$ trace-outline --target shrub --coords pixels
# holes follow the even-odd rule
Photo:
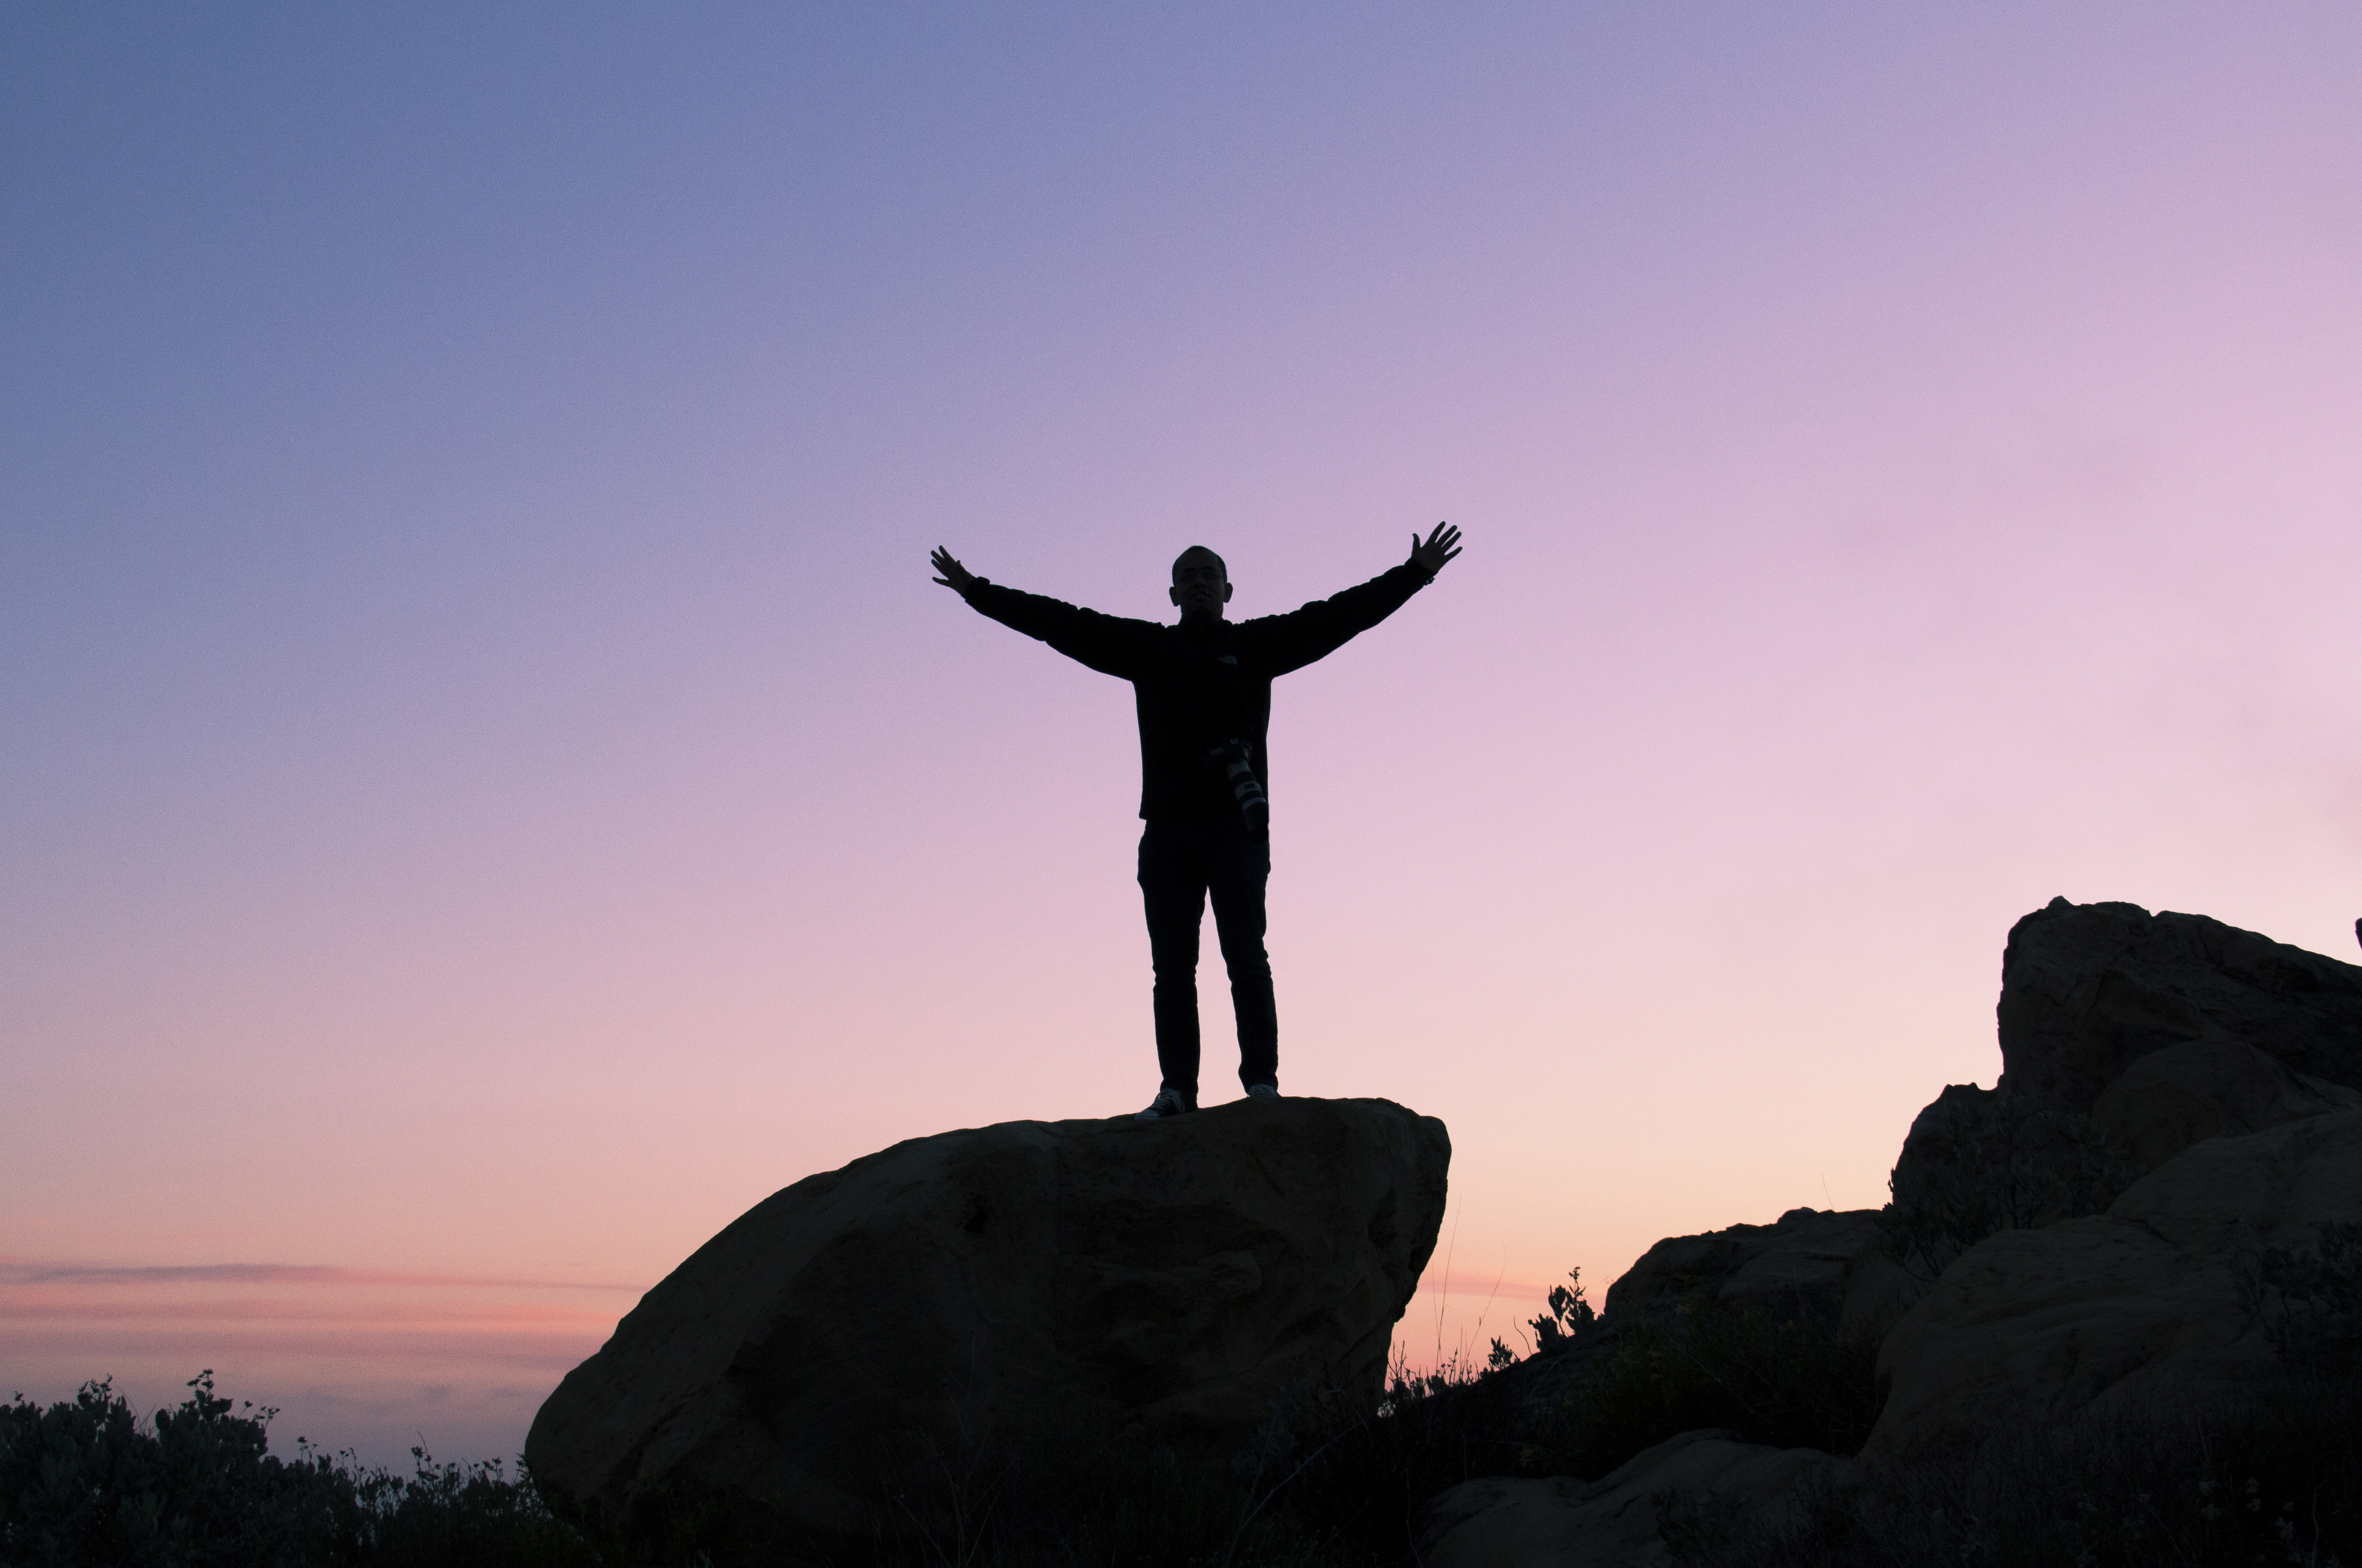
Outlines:
[[[1879,1336],[1868,1332],[1840,1337],[1823,1323],[1779,1316],[1756,1306],[1723,1307],[1694,1301],[1665,1316],[1645,1317],[1615,1327],[1610,1347],[1589,1369],[1526,1455],[1529,1472],[1597,1478],[1639,1453],[1679,1433],[1710,1428],[1726,1429],[1740,1441],[1781,1447],[1811,1447],[1846,1455],[1860,1449],[1884,1398],[1874,1374]]]
[[[2352,1365],[2362,1359],[2362,1223],[2323,1222],[2316,1225],[2317,1245],[2313,1250],[2274,1248],[2253,1253],[2235,1260],[2235,1274],[2244,1303],[2259,1319],[2282,1358],[2293,1365]]]
[[[381,1469],[346,1468],[369,1524],[370,1568],[588,1568],[625,1559],[618,1542],[596,1538],[555,1515],[524,1469],[512,1480],[502,1461],[438,1464],[421,1449],[413,1449],[414,1475],[402,1478]],[[690,1561],[686,1556],[657,1555],[644,1560],[653,1563]]]
[[[209,1371],[191,1381],[188,1399],[144,1430],[106,1380],[85,1385],[73,1398],[42,1409],[18,1397],[0,1412],[0,1560],[14,1563],[118,1563],[207,1568],[211,1565],[359,1563],[368,1548],[365,1519],[349,1478],[325,1461],[307,1454],[289,1463],[267,1455],[266,1426],[272,1413],[233,1415],[231,1400],[216,1398]]]
[[[1529,1321],[1535,1336],[1536,1355],[1549,1356],[1569,1349],[1579,1337],[1597,1328],[1597,1319],[1580,1281],[1580,1269],[1569,1271],[1570,1285],[1554,1288],[1548,1298],[1549,1311]],[[1500,1340],[1493,1340],[1488,1365],[1496,1370],[1516,1359]]]
[[[42,1408],[18,1396],[0,1410],[0,1562],[11,1564],[109,1564],[130,1568],[337,1568],[340,1566],[466,1568],[478,1564],[564,1565],[601,1562],[586,1537],[557,1521],[524,1476],[512,1482],[500,1464],[439,1465],[414,1450],[415,1474],[407,1479],[303,1448],[288,1461],[267,1453],[270,1409],[234,1414],[232,1400],[216,1397],[210,1370],[191,1380],[188,1398],[144,1428],[107,1380],[85,1385],[72,1399]]]

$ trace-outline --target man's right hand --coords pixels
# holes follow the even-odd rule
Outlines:
[[[931,563],[937,575],[933,580],[959,593],[964,598],[981,581],[968,571],[944,547],[939,546],[932,553]]]
[[[1461,552],[1460,544],[1461,530],[1446,522],[1440,522],[1424,543],[1413,532],[1410,561],[1430,578]]]

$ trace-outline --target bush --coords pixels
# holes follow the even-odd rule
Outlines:
[[[18,1396],[0,1410],[0,1562],[11,1564],[107,1564],[131,1568],[315,1568],[491,1564],[563,1565],[601,1562],[584,1536],[557,1521],[524,1478],[511,1481],[500,1464],[440,1465],[415,1450],[415,1475],[405,1478],[304,1449],[289,1461],[267,1453],[270,1409],[241,1415],[215,1393],[210,1370],[191,1380],[188,1398],[144,1429],[108,1380],[87,1384],[71,1399],[42,1408]]]
[[[186,1565],[359,1563],[366,1548],[364,1519],[353,1486],[333,1465],[308,1455],[288,1463],[266,1455],[268,1409],[254,1417],[232,1415],[232,1401],[215,1397],[210,1372],[192,1381],[188,1399],[144,1431],[108,1381],[85,1385],[72,1399],[41,1409],[18,1398],[0,1412],[0,1559],[12,1563],[108,1563]]]
[[[1584,1373],[1574,1394],[1539,1434],[1525,1458],[1528,1473],[1569,1475],[1595,1480],[1649,1447],[1685,1431],[1722,1428],[1740,1441],[1779,1447],[1809,1447],[1844,1455],[1860,1450],[1884,1398],[1874,1372],[1880,1337],[1867,1333],[1840,1337],[1823,1324],[1775,1315],[1757,1307],[1722,1307],[1691,1303],[1665,1317],[1645,1318],[1617,1327],[1609,1349]]]
[[[2350,1367],[2362,1361],[2362,1223],[2323,1222],[2316,1224],[2316,1246],[2312,1250],[2270,1248],[2245,1255],[2235,1264],[2236,1281],[2247,1310],[2261,1320],[2277,1351],[2290,1364]]]
[[[1569,1286],[1554,1287],[1548,1299],[1548,1311],[1529,1321],[1534,1335],[1537,1356],[1551,1356],[1571,1348],[1580,1337],[1596,1330],[1598,1320],[1580,1281],[1580,1269],[1569,1270]],[[1492,1340],[1488,1366],[1495,1370],[1511,1364],[1516,1357],[1498,1338]]]
[[[370,1553],[362,1560],[372,1568],[582,1568],[624,1562],[626,1556],[613,1540],[602,1541],[555,1516],[522,1465],[513,1480],[498,1459],[473,1464],[438,1464],[422,1450],[413,1449],[414,1475],[400,1478],[381,1469],[346,1468],[369,1524]],[[657,1556],[634,1560],[659,1563],[690,1558]]]

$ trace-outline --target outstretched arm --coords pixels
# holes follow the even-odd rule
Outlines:
[[[1121,678],[1131,678],[1142,663],[1155,628],[1147,623],[1113,617],[995,584],[968,571],[946,548],[938,546],[931,555],[935,582],[957,591],[971,609],[1042,641],[1091,668]]]
[[[1285,674],[1322,658],[1359,633],[1377,624],[1425,586],[1442,566],[1460,553],[1460,530],[1440,522],[1424,542],[1414,532],[1410,559],[1370,581],[1283,615],[1245,622],[1257,640],[1264,666],[1274,674]]]

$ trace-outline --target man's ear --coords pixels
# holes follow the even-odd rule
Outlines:
[[[1175,586],[1168,588],[1168,598],[1174,605],[1178,606],[1181,602],[1180,589]]]
[[[1232,585],[1226,581],[1223,589],[1223,602],[1227,603],[1231,600],[1233,591]]]

